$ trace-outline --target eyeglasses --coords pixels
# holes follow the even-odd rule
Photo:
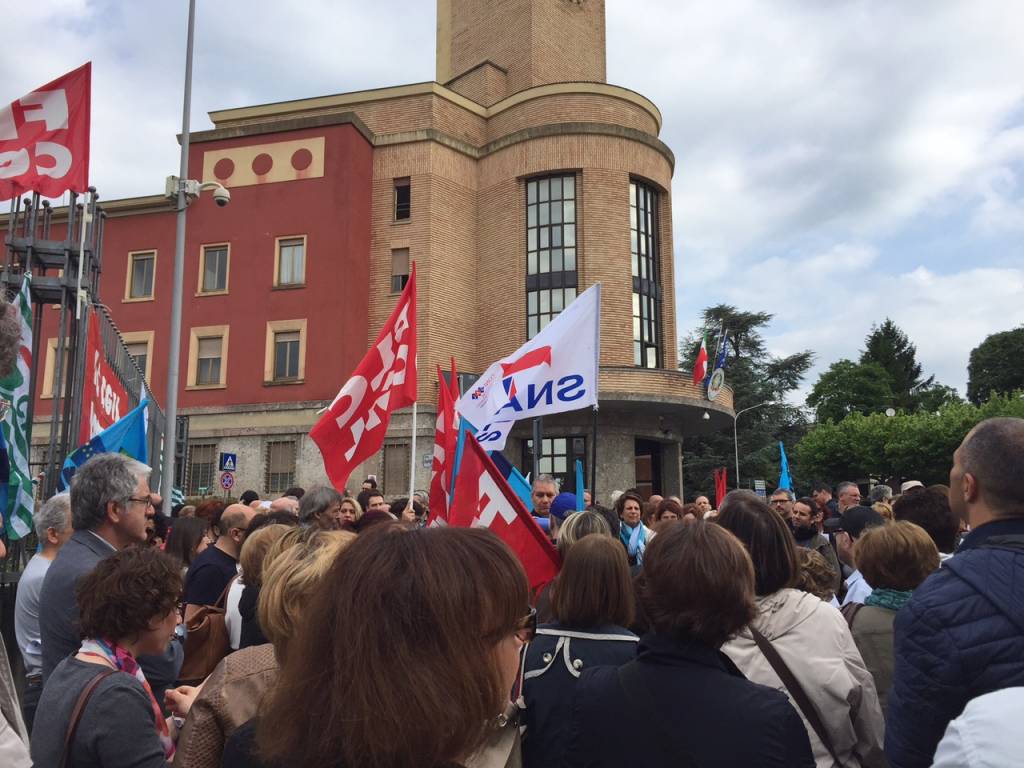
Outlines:
[[[516,628],[515,633],[518,640],[525,644],[530,642],[534,639],[537,629],[537,613],[536,608],[531,608],[528,614],[522,618]]]
[[[128,501],[144,504],[147,507],[155,507],[151,496],[139,498],[133,497],[129,497]]]

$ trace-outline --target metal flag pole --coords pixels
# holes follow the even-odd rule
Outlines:
[[[190,142],[190,119],[195,16],[196,0],[190,0],[188,19],[179,180],[178,184],[175,252],[168,359],[166,402],[166,426],[160,489],[164,515],[169,517],[171,513],[175,462],[175,449],[177,434],[177,408],[180,360],[180,346],[187,206],[188,202],[185,190],[188,177],[188,158]]]
[[[417,440],[417,415],[418,393],[418,381],[417,384],[417,400],[412,403],[412,414],[411,453],[411,463],[408,500],[411,507],[415,488],[417,456],[416,446]],[[416,365],[418,375],[418,355]]]

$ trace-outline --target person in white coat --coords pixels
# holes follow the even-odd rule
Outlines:
[[[748,491],[729,492],[721,507],[718,523],[738,537],[750,554],[755,568],[758,617],[721,649],[751,681],[786,692],[804,721],[818,768],[880,768],[886,765],[883,752],[884,722],[875,686],[841,613],[815,596],[792,588],[799,574],[795,546],[786,522],[756,495]]]
[[[998,768],[1020,764],[1021,758],[1024,753],[1024,733],[1019,726],[1024,716],[1024,687],[1011,687],[980,696],[970,701],[960,716],[950,722],[936,751],[932,768]]]

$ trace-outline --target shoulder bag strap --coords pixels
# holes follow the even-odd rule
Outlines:
[[[677,737],[669,728],[664,718],[664,713],[656,709],[649,691],[640,679],[636,662],[630,662],[618,668],[618,678],[631,709],[640,714],[647,723],[653,724],[653,731],[663,754],[672,758],[685,768],[696,768],[697,764],[687,750],[681,748]]]
[[[837,765],[842,767],[842,763],[837,756],[830,740],[819,713],[799,682],[773,645],[764,635],[751,625],[749,628],[756,643],[764,656],[783,683],[785,687]]]
[[[71,715],[65,737],[59,768],[66,768],[70,755],[72,745],[76,731],[89,699],[99,684],[105,679],[114,673],[114,669],[105,669],[92,678],[83,690],[77,700]]]
[[[856,615],[861,608],[864,607],[862,603],[857,603],[849,603],[841,607],[841,611],[850,629],[852,630],[855,618]]]

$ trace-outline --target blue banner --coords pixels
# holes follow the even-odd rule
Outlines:
[[[148,463],[148,452],[146,434],[148,400],[143,400],[136,408],[68,456],[63,465],[57,490],[63,491],[69,489],[71,480],[78,468],[84,464],[94,455],[109,452],[119,452],[144,463]]]

